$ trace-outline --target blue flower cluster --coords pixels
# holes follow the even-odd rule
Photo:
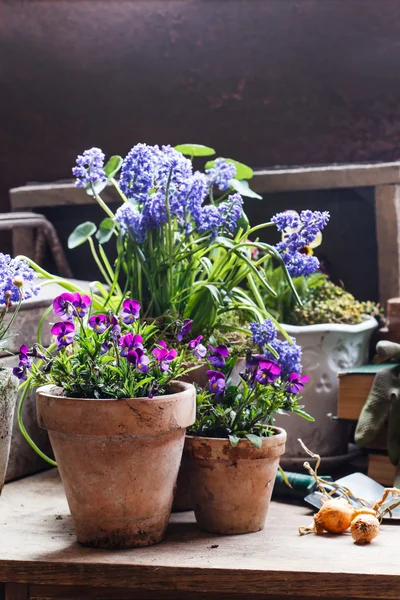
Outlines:
[[[16,259],[12,259],[9,255],[0,253],[0,305],[7,305],[10,303],[18,303],[20,299],[25,300],[30,298],[38,294],[40,288],[33,283],[36,278],[36,272],[30,267],[26,261]]]
[[[221,191],[227,191],[230,187],[230,180],[236,177],[236,168],[234,164],[230,162],[223,158],[217,158],[214,162],[213,167],[206,169],[206,173],[208,177],[208,181],[210,185],[214,185],[218,187]]]
[[[266,319],[262,323],[254,322],[248,326],[252,334],[252,340],[254,344],[258,346],[267,360],[274,361],[278,364],[281,370],[281,376],[284,377],[294,373],[301,374],[302,370],[301,362],[302,350],[300,346],[296,344],[296,340],[292,338],[292,344],[286,340],[281,340],[277,338],[277,332],[274,324],[270,319]],[[278,360],[271,351],[266,348],[267,345],[274,349],[279,356]]]
[[[301,360],[302,354],[302,348],[295,343],[295,338],[291,338],[294,344],[291,344],[286,340],[275,339],[270,345],[279,355],[278,360],[267,348],[264,353],[266,357],[270,360],[277,362],[281,369],[281,376],[284,377],[288,376],[293,373],[301,374],[302,370]]]
[[[262,323],[256,322],[250,323],[249,328],[252,334],[252,340],[254,344],[259,346],[262,350],[267,344],[271,344],[276,338],[276,329],[274,323],[269,319],[265,319]]]
[[[304,210],[299,214],[294,211],[289,211],[277,214],[271,220],[277,227],[278,231],[283,233],[282,240],[276,246],[281,255],[283,260],[287,267],[289,274],[293,277],[307,276],[316,271],[319,266],[319,261],[313,254],[310,246],[315,240],[320,231],[326,226],[329,220],[329,212]]]
[[[176,219],[180,226],[184,235],[189,235],[195,227],[200,234],[209,233],[214,238],[221,229],[232,233],[242,212],[242,197],[237,193],[230,196],[218,206],[204,204],[210,185],[209,178],[201,172],[192,172],[192,163],[179,152],[169,146],[162,147],[139,144],[132,148],[122,164],[119,187],[131,203],[122,206],[117,210],[116,219],[122,231],[131,233],[139,243],[144,241],[148,230],[158,228],[167,222],[169,216]],[[222,168],[222,164],[218,160],[218,168]],[[231,168],[229,178],[233,175]]]
[[[77,179],[75,186],[85,188],[91,184],[99,182],[105,182],[106,178],[103,167],[104,167],[104,161],[105,155],[99,148],[93,147],[93,148],[85,151],[82,155],[78,155],[76,162],[77,166],[72,169],[72,173]]]

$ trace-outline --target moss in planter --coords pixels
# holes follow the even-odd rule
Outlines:
[[[312,287],[308,287],[306,294],[302,299],[304,306],[296,306],[290,316],[289,323],[295,325],[306,325],[330,323],[357,325],[364,320],[366,315],[373,316],[379,320],[383,320],[383,310],[379,305],[369,301],[361,302],[356,300],[353,295],[346,291],[341,287],[336,285],[324,277],[318,284]]]

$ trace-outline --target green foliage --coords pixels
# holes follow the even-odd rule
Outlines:
[[[244,368],[238,384],[232,377],[233,370],[238,358],[232,357],[221,370],[226,376],[226,388],[222,394],[216,395],[207,389],[197,389],[197,413],[196,422],[189,430],[191,435],[218,438],[228,438],[232,446],[236,446],[242,438],[246,438],[256,447],[261,447],[262,438],[274,434],[270,427],[274,424],[275,414],[285,414],[294,413],[310,421],[315,421],[312,417],[303,411],[303,407],[300,403],[301,397],[287,391],[287,382],[279,377],[276,381],[266,384],[262,384],[255,380],[254,371],[249,368]]]
[[[382,316],[382,311],[379,305],[369,301],[363,302],[357,301],[352,294],[346,291],[341,287],[336,285],[324,276],[318,278],[314,278],[306,288],[302,300],[303,306],[295,306],[289,318],[289,323],[297,325],[308,325],[326,323],[348,324],[355,325],[361,323],[367,314],[378,318]],[[307,278],[304,283],[307,285]]]

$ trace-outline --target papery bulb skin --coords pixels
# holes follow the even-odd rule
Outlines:
[[[379,533],[379,522],[375,515],[367,514],[360,514],[353,519],[351,523],[350,531],[352,536],[355,543],[361,545],[370,543]]]

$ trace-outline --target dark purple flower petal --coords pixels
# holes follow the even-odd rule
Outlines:
[[[19,380],[24,381],[27,379],[27,370],[26,365],[20,363],[20,365],[13,368],[13,372],[14,376],[18,378]]]
[[[104,333],[104,331],[108,328],[106,320],[107,318],[105,314],[96,314],[98,315],[93,315],[89,320],[88,324],[89,326],[95,333],[100,334]]]
[[[61,349],[61,348],[69,345],[73,342],[74,338],[74,334],[75,328],[74,324],[68,321],[60,322],[53,325],[51,330],[51,334],[57,336],[57,349]]]
[[[281,371],[280,367],[275,362],[271,361],[260,361],[259,366],[256,372],[255,377],[258,382],[262,384],[266,384],[274,382],[279,376]]]
[[[304,376],[300,377],[300,375],[296,373],[292,373],[288,378],[287,391],[290,393],[296,394],[300,392],[304,387],[304,384],[308,382],[309,380],[308,376]]]
[[[215,348],[209,344],[208,348],[211,353],[208,358],[208,361],[215,367],[219,369],[225,367],[225,359],[229,356],[228,348],[224,345],[220,345]]]
[[[141,306],[137,300],[125,299],[122,305],[122,309],[120,314],[123,322],[126,324],[131,324],[139,318]]]
[[[203,339],[203,336],[199,335],[198,337],[192,340],[188,343],[189,348],[193,350],[193,355],[198,358],[203,358],[207,355],[207,350],[203,344],[201,344],[201,340]]]
[[[226,386],[226,382],[225,375],[219,371],[213,370],[208,370],[206,373],[209,380],[209,387],[210,391],[217,395],[222,393]]]
[[[73,299],[72,303],[73,309],[77,317],[83,318],[87,313],[91,304],[91,298],[87,295],[81,295],[77,292],[73,294]]]
[[[177,334],[177,342],[181,342],[183,338],[184,337],[189,334],[190,331],[193,324],[193,320],[189,319],[185,319],[180,329]]]
[[[63,293],[56,297],[53,302],[53,309],[56,315],[64,319],[70,319],[73,315],[73,309],[72,304],[74,300],[74,295],[70,293]]]

